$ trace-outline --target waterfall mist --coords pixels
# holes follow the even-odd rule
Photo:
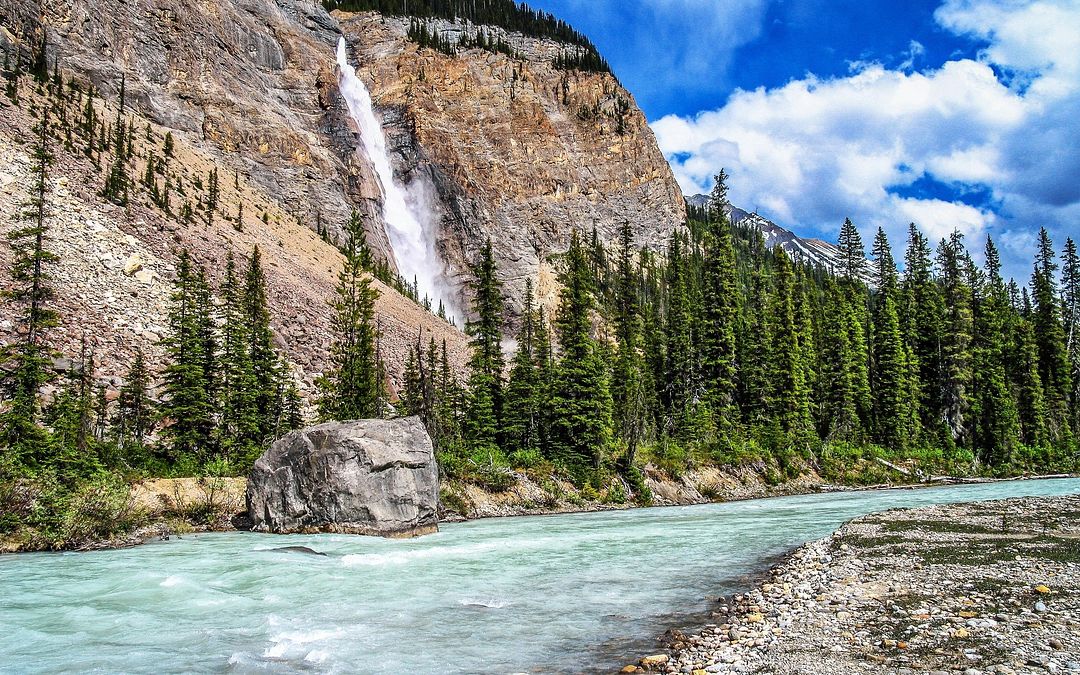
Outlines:
[[[435,242],[438,230],[438,214],[433,206],[431,197],[433,190],[422,177],[418,177],[403,186],[395,177],[387,148],[385,135],[375,113],[369,92],[349,62],[345,39],[341,37],[337,46],[337,62],[340,72],[340,90],[346,101],[352,117],[359,127],[363,149],[379,180],[383,196],[383,219],[400,275],[409,283],[417,282],[417,297],[430,296],[434,308],[442,300],[448,318],[452,318],[459,326],[463,325],[453,288],[446,278],[444,266],[436,251]]]

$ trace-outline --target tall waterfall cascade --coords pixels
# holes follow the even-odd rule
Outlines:
[[[433,189],[424,178],[417,178],[404,185],[395,177],[382,127],[376,116],[371,97],[365,85],[349,62],[345,38],[341,37],[337,46],[337,63],[340,73],[339,88],[359,129],[364,153],[371,164],[380,183],[383,199],[382,215],[386,230],[401,276],[410,283],[416,282],[418,295],[422,299],[428,295],[436,308],[441,300],[449,317],[460,319],[452,290],[444,275],[444,266],[435,249],[438,226],[438,217],[431,201]]]

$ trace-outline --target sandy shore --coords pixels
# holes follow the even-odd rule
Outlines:
[[[769,573],[763,582],[748,593],[724,599],[714,611],[715,622],[696,633],[668,633],[669,651],[648,656],[624,668],[623,672],[819,674],[874,673],[1080,673],[1080,496],[1025,498],[890,511],[861,517],[846,524],[830,537],[804,545]]]

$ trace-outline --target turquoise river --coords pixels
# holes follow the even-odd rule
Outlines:
[[[244,533],[204,534],[114,551],[0,556],[0,673],[69,672],[238,672],[429,673],[608,672],[657,648],[655,640],[665,629],[702,623],[717,595],[738,592],[780,555],[803,542],[828,535],[848,518],[889,508],[1020,496],[1080,493],[1080,479],[1054,479],[918,489],[821,494],[708,505],[485,520],[444,525],[438,534],[407,541],[335,535],[279,536]],[[272,549],[292,544],[326,552],[326,557]]]

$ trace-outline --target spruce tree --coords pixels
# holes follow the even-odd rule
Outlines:
[[[751,427],[759,427],[766,422],[769,416],[771,390],[770,385],[770,352],[771,316],[768,310],[769,299],[772,293],[770,279],[765,263],[766,254],[763,236],[756,228],[751,232],[750,254],[752,258],[749,285],[749,291],[738,343],[740,370],[740,405],[744,421]]]
[[[149,394],[149,374],[142,348],[137,348],[131,364],[120,390],[117,402],[117,413],[113,423],[116,436],[116,444],[120,456],[129,460],[141,461],[142,449],[154,426],[154,409]]]
[[[221,326],[221,385],[220,400],[221,421],[219,429],[222,452],[227,458],[248,459],[257,453],[262,439],[258,406],[258,383],[252,360],[249,314],[245,294],[238,276],[234,257],[231,250],[227,254],[224,278],[221,289],[222,302],[219,312],[219,322]]]
[[[581,476],[581,471],[588,468],[598,468],[611,438],[611,399],[605,364],[601,360],[598,347],[590,333],[592,312],[596,305],[587,258],[575,229],[566,256],[566,269],[562,279],[563,285],[556,324],[559,338],[560,356],[555,372],[551,398],[551,456]]]
[[[905,274],[902,286],[903,294],[902,322],[905,340],[908,344],[913,368],[919,388],[920,427],[928,434],[937,433],[944,414],[941,390],[942,373],[941,350],[945,310],[940,288],[936,282],[933,273],[930,244],[925,237],[913,223],[909,226],[908,246],[905,258]],[[929,442],[937,442],[932,438],[928,438]]]
[[[2,387],[9,403],[0,415],[3,443],[14,455],[15,461],[39,467],[49,461],[52,450],[48,436],[38,425],[40,408],[38,394],[40,387],[50,379],[50,351],[44,341],[46,332],[57,324],[58,316],[52,305],[55,295],[49,270],[59,258],[45,247],[49,233],[48,214],[49,172],[53,159],[49,149],[48,107],[43,106],[35,129],[35,140],[32,153],[30,196],[19,216],[24,225],[15,228],[8,235],[11,246],[11,287],[2,293],[20,310],[15,319],[22,339],[3,348]]]
[[[220,195],[220,192],[217,167],[215,167],[210,173],[208,177],[205,216],[206,224],[209,226],[213,224],[214,215],[217,208]]]
[[[969,419],[972,373],[971,347],[973,326],[972,305],[972,289],[969,282],[971,261],[963,245],[962,236],[957,230],[947,239],[943,239],[938,249],[938,266],[940,270],[942,295],[945,309],[944,318],[944,329],[940,346],[942,368],[939,383],[942,399],[944,431],[947,435],[942,440],[964,447],[968,446]]]
[[[301,394],[295,380],[290,377],[285,384],[283,392],[280,434],[303,428],[304,420]]]
[[[972,353],[974,378],[972,396],[972,442],[978,460],[992,467],[1004,467],[1012,463],[1020,438],[1020,421],[1015,400],[1010,390],[1007,369],[1009,357],[1007,339],[1010,330],[1007,291],[1000,273],[1001,266],[999,253],[992,239],[988,235],[985,248],[986,279],[976,292]]]
[[[769,344],[770,354],[770,394],[772,415],[786,436],[788,443],[800,444],[805,440],[810,429],[810,395],[806,384],[802,346],[799,340],[799,330],[796,320],[795,277],[790,257],[778,246],[774,251],[776,264],[774,292],[770,300],[771,335]]]
[[[703,329],[701,333],[703,370],[711,409],[717,430],[729,434],[736,420],[735,396],[736,376],[736,327],[738,319],[738,298],[736,257],[729,225],[724,214],[727,206],[725,174],[722,170],[717,177],[710,203],[710,218],[706,235],[703,277]]]
[[[840,254],[840,263],[839,272],[841,276],[851,282],[860,281],[864,276],[866,265],[865,250],[859,231],[848,217],[841,228],[838,241],[838,246]]]
[[[358,213],[354,212],[346,227],[346,239],[343,251],[345,258],[343,269],[339,274],[335,300],[331,303],[333,338],[330,351],[330,366],[318,383],[320,398],[318,403],[321,417],[330,420],[348,420],[374,417],[380,414],[384,387],[376,350],[378,336],[375,321],[375,302],[379,294],[371,285],[370,277],[362,268],[360,255],[364,234],[362,222]]]
[[[644,438],[646,418],[645,367],[641,345],[642,319],[638,291],[637,269],[634,258],[635,253],[630,225],[628,221],[621,227],[615,285],[615,328],[618,351],[614,362],[611,385],[615,426],[619,436],[625,445],[625,452],[621,459],[620,469],[627,472],[632,468],[637,448]]]
[[[683,241],[677,233],[671,240],[667,263],[667,311],[665,331],[666,357],[666,368],[664,378],[668,418],[665,429],[681,440],[689,440],[701,431],[697,424],[697,417],[699,374],[696,369],[693,318],[690,296],[689,262],[683,251]]]
[[[531,278],[526,280],[526,286],[523,298],[522,325],[517,336],[517,350],[512,361],[509,379],[505,392],[502,432],[504,447],[511,456],[515,453],[529,454],[539,450],[538,432],[540,415],[539,374],[537,363],[536,325],[537,319]]]
[[[213,417],[211,375],[204,370],[211,358],[205,352],[208,345],[206,327],[212,323],[204,274],[186,250],[180,253],[168,317],[168,332],[163,341],[167,358],[164,374],[163,399],[159,408],[162,425],[161,435],[166,443],[167,457],[173,461],[187,458],[205,460],[211,447],[214,424]]]
[[[266,276],[263,268],[261,251],[256,244],[253,249],[245,275],[241,302],[247,340],[247,349],[253,375],[253,399],[256,418],[257,439],[260,444],[271,440],[280,415],[280,396],[281,380],[284,375],[279,366],[279,359],[273,344],[273,332],[271,328]]]
[[[1069,408],[1074,437],[1080,436],[1080,255],[1078,255],[1076,243],[1072,238],[1068,238],[1063,251],[1062,282],[1063,318],[1067,354],[1072,388],[1070,394]]]
[[[1021,317],[1018,323],[1013,351],[1018,413],[1023,441],[1029,448],[1045,450],[1049,440],[1047,429],[1047,410],[1044,398],[1044,390],[1039,371],[1038,349],[1033,323],[1027,318]]]
[[[873,379],[871,384],[874,407],[874,435],[877,442],[890,449],[901,451],[905,449],[912,435],[911,420],[913,402],[910,397],[909,371],[897,307],[899,302],[898,275],[886,233],[879,227],[873,246],[876,294],[873,317]]]
[[[472,354],[469,361],[469,403],[466,418],[466,435],[475,450],[487,455],[498,451],[498,435],[502,410],[504,360],[502,350],[503,303],[501,286],[498,280],[492,245],[489,238],[481,250],[480,258],[474,269],[472,312],[476,319],[468,322],[466,330],[470,337]]]
[[[1031,283],[1034,302],[1033,324],[1039,361],[1039,370],[1048,417],[1047,430],[1053,443],[1066,444],[1072,438],[1068,412],[1068,401],[1072,390],[1070,368],[1066,346],[1066,337],[1061,318],[1061,307],[1055,275],[1058,267],[1053,246],[1046,229],[1041,228],[1036,263]]]
[[[822,398],[823,408],[819,432],[825,441],[837,441],[856,442],[860,439],[862,429],[859,418],[858,405],[858,386],[856,380],[858,372],[858,356],[853,341],[856,319],[848,298],[833,278],[827,278],[826,283],[826,309],[823,328]]]

